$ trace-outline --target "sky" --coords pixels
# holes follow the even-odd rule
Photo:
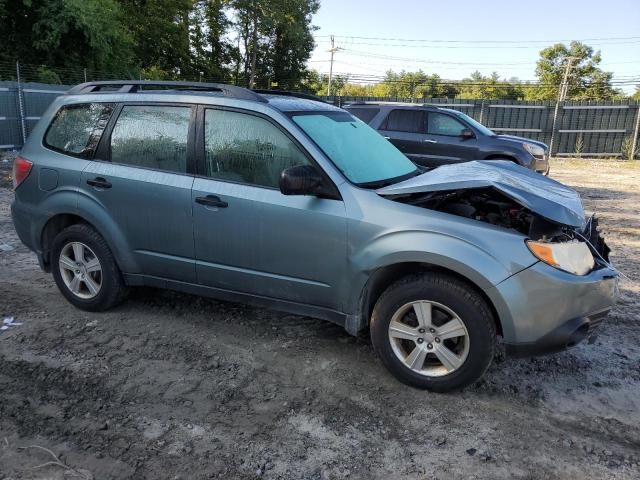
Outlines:
[[[476,69],[486,75],[496,71],[503,78],[517,77],[522,80],[535,80],[535,64],[541,49],[560,41],[580,40],[602,52],[602,69],[614,72],[614,81],[640,83],[640,0],[554,0],[538,0],[531,2],[496,0],[475,1],[469,0],[320,0],[320,9],[314,17],[316,47],[307,66],[322,73],[329,73],[330,35],[335,35],[335,46],[341,48],[334,56],[334,73],[347,73],[359,75],[382,75],[389,69],[414,71],[420,69],[430,74],[435,73],[446,79],[463,79]],[[627,93],[634,91],[634,85],[622,86]]]

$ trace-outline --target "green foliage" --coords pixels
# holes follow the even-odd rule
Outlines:
[[[311,17],[319,9],[319,2],[315,0],[232,0],[231,4],[236,14],[236,30],[240,40],[239,59],[244,65],[244,77],[242,81],[245,85],[267,88],[274,82],[282,89],[294,89],[303,87],[303,78],[307,72],[305,64],[315,46],[312,34],[314,28],[311,24]]]
[[[24,63],[35,64],[45,64],[51,68],[57,67],[70,68],[88,68],[115,71],[123,68],[132,61],[132,39],[124,23],[124,18],[118,4],[113,0],[4,0],[0,5],[0,32],[2,32],[4,46],[0,51],[0,61],[12,62],[19,60]]]
[[[411,72],[401,71],[399,74],[392,71],[387,72],[383,81],[372,89],[374,96],[384,96],[404,98],[435,98],[454,97],[458,91],[456,86],[448,82],[444,84],[442,79],[436,74],[429,75],[419,69],[417,72]]]
[[[140,70],[140,78],[143,80],[171,80],[175,79],[175,75],[170,72],[168,72],[156,65],[151,65]]]
[[[486,77],[476,70],[470,77],[462,80],[458,96],[465,99],[502,99],[519,100],[525,98],[524,89],[519,83],[517,79],[505,80],[500,80],[499,75],[495,72]]]
[[[569,46],[559,43],[544,49],[540,52],[540,58],[537,63],[536,72],[541,87],[531,89],[527,98],[535,100],[553,100],[557,99],[569,56],[571,60],[571,67],[568,77],[568,86],[567,99],[576,100],[584,100],[589,99],[600,100],[611,99],[621,94],[611,86],[612,73],[603,71],[599,67],[601,60],[601,55],[599,51],[595,52],[592,47],[577,41],[572,41]]]
[[[0,63],[11,66],[17,60],[24,65],[46,65],[49,71],[41,72],[35,67],[29,73],[30,80],[75,83],[83,79],[83,68],[89,70],[89,78],[102,79],[114,78],[183,79],[246,83],[253,82],[256,86],[265,87],[276,81],[280,88],[300,88],[307,72],[305,65],[314,47],[312,17],[319,7],[319,0],[0,0],[0,30],[4,42],[0,54]]]
[[[54,71],[44,66],[40,66],[38,70],[37,81],[42,83],[55,84],[62,84],[60,76]]]
[[[637,87],[636,85],[636,90],[634,94],[630,97],[635,100],[640,101],[640,85],[638,85]]]

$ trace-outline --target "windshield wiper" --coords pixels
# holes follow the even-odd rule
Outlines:
[[[358,187],[370,189],[377,189],[385,187],[414,177],[422,174],[424,171],[422,168],[417,166],[415,170],[407,174],[401,176],[369,182],[360,183],[356,184]]]

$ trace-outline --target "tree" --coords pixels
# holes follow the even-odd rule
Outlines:
[[[314,46],[312,34],[311,16],[318,11],[319,5],[318,0],[233,0],[231,4],[236,12],[236,30],[241,40],[246,85],[268,87],[273,82],[277,83],[279,88],[299,88],[306,73],[305,64]]]
[[[194,78],[202,78],[209,81],[223,82],[230,80],[232,64],[236,56],[235,48],[226,37],[231,24],[227,14],[229,0],[202,0],[195,2],[189,16],[190,54],[190,65],[188,75]]]
[[[132,39],[124,23],[125,18],[118,4],[113,0],[3,0],[0,4],[0,29],[5,47],[0,50],[0,61],[7,62],[19,61],[26,64],[39,64],[59,69],[62,81],[69,80],[70,75],[64,73],[66,69],[82,72],[82,67],[111,72],[121,72],[131,65],[133,57],[133,44]]]
[[[490,76],[484,76],[478,71],[474,71],[470,77],[463,79],[460,83],[458,98],[469,99],[508,99],[515,100],[524,98],[524,92],[517,79],[513,78],[509,81],[501,80],[497,72],[493,72]]]
[[[402,71],[398,74],[390,70],[386,72],[383,82],[373,88],[376,96],[385,96],[403,98],[434,98],[455,97],[457,90],[456,85],[452,82],[443,81],[437,74],[430,75],[420,70],[413,72]]]
[[[635,93],[631,95],[631,99],[638,101],[640,101],[640,85],[638,85],[637,84]]]
[[[612,73],[604,71],[598,67],[601,61],[601,55],[599,51],[595,52],[592,47],[577,41],[572,41],[569,46],[559,43],[544,49],[540,53],[540,58],[537,63],[536,74],[541,87],[528,89],[528,98],[536,100],[553,100],[557,99],[560,86],[562,82],[567,63],[571,58],[571,66],[568,77],[567,99],[593,99],[597,100],[610,99],[621,94],[611,86]]]
[[[182,77],[186,74],[192,74],[190,67],[191,54],[190,45],[189,17],[193,7],[193,0],[118,0],[125,15],[125,24],[134,41],[136,61],[139,67],[146,69],[153,67],[155,71],[162,72],[165,77]]]
[[[267,77],[267,81],[276,82],[280,89],[294,89],[300,87],[302,78],[306,73],[306,63],[315,45],[312,33],[314,28],[311,24],[312,15],[316,13],[319,8],[319,0],[273,0],[271,7],[271,17],[267,34],[269,48],[267,52],[267,63],[264,73]]]

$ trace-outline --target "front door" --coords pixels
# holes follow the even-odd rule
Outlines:
[[[427,126],[427,134],[424,140],[430,144],[431,157],[431,161],[434,166],[445,164],[458,163],[476,159],[478,151],[477,138],[467,138],[462,136],[461,132],[468,127],[451,115],[447,113],[435,112],[431,111],[428,115]]]
[[[198,141],[203,151],[192,193],[197,282],[211,287],[327,308],[341,311],[340,282],[344,281],[347,255],[345,210],[343,201],[306,196],[285,196],[278,189],[279,174],[287,167],[312,163],[298,145],[278,126],[269,119],[249,112],[207,108],[203,110],[204,123]]]
[[[103,136],[94,160],[82,172],[81,188],[85,194],[91,196],[116,223],[130,248],[134,259],[144,274],[195,283],[194,247],[193,243],[191,205],[191,193],[194,177],[188,173],[189,135],[193,107],[181,105],[123,105],[110,132]],[[110,236],[117,232],[105,232]]]

